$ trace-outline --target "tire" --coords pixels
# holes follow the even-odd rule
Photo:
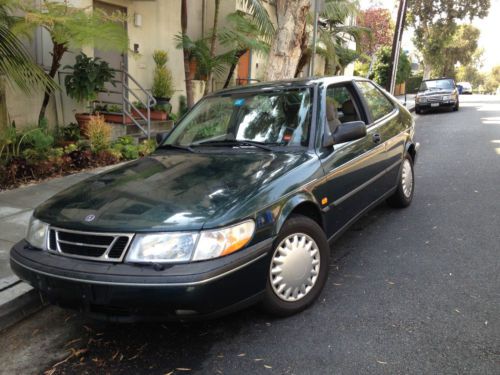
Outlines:
[[[265,294],[261,306],[267,313],[282,317],[295,314],[305,309],[317,299],[327,280],[329,266],[330,250],[326,236],[323,230],[314,220],[302,215],[292,215],[284,224],[273,245],[273,251],[269,266]],[[289,287],[286,281],[287,277],[295,284]],[[303,241],[306,246],[302,248],[294,247]],[[301,275],[302,280],[298,280],[297,275]],[[287,297],[287,290],[292,290]],[[311,243],[310,249],[306,247]]]
[[[387,199],[387,203],[391,206],[397,208],[402,208],[406,207],[410,205],[412,201],[414,193],[414,174],[413,161],[410,155],[406,154],[403,160],[400,171],[397,188],[394,194]]]
[[[458,101],[454,107],[453,106],[453,111],[455,111],[455,112],[459,110],[459,103]]]
[[[416,106],[415,109],[415,113],[417,114],[421,114],[422,113],[422,109],[421,111],[420,107]]]

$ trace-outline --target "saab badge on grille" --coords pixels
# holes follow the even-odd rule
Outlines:
[[[83,219],[87,222],[93,222],[91,221],[95,220],[96,216],[94,214],[90,214],[88,215]]]

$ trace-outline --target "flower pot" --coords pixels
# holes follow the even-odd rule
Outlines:
[[[167,113],[163,111],[158,111],[151,109],[150,112],[150,116],[151,120],[158,121],[166,121],[168,118],[168,113]],[[140,111],[147,119],[147,109],[140,109]],[[141,119],[143,118],[141,117],[140,117]]]
[[[195,77],[197,70],[197,61],[193,59],[189,61],[189,73],[188,78],[189,80],[193,80]]]
[[[86,132],[87,130],[87,125],[90,121],[92,117],[92,115],[88,113],[75,113],[75,118],[80,128],[80,134],[85,138],[87,138]]]

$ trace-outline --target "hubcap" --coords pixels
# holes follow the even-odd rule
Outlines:
[[[320,253],[317,244],[312,238],[305,234],[301,233],[295,233],[283,239],[274,252],[270,269],[270,279],[273,290],[278,297],[283,300],[289,302],[298,301],[307,295],[314,286],[318,278],[320,266]]]
[[[402,184],[403,192],[406,198],[408,198],[411,196],[413,188],[413,177],[411,164],[409,160],[405,159],[403,163],[402,172]]]

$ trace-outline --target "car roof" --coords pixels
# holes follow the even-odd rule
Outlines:
[[[358,80],[366,80],[366,78],[350,76],[333,76],[329,77],[313,77],[299,78],[284,80],[265,82],[242,86],[237,86],[217,91],[209,96],[215,96],[227,94],[251,92],[263,90],[271,90],[293,88],[308,86],[313,86],[321,84],[332,84],[350,82],[355,79]]]
[[[454,79],[449,77],[439,77],[441,78],[426,79],[421,82],[425,82],[430,81],[445,80],[450,80],[454,81]]]

